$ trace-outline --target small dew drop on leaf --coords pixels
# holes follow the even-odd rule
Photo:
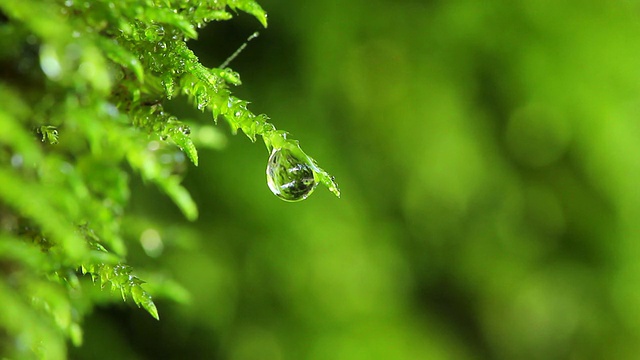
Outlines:
[[[268,185],[271,191],[277,196],[284,200],[293,202],[306,199],[313,191],[318,184],[315,179],[314,172],[310,166],[305,162],[299,159],[291,150],[284,148],[274,148],[269,158],[266,172]]]

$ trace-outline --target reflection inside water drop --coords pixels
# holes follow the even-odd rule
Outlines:
[[[290,150],[281,148],[273,150],[270,156],[266,170],[268,186],[275,195],[286,201],[299,201],[307,198],[313,191],[317,185],[312,168],[306,163],[301,160]]]

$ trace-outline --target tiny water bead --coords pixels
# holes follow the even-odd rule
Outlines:
[[[306,199],[313,191],[317,185],[314,172],[310,165],[298,158],[291,150],[284,148],[274,148],[269,158],[266,172],[268,185],[271,191],[277,196],[286,201],[298,201]]]

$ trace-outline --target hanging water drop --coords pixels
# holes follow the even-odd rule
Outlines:
[[[312,168],[306,163],[298,158],[291,150],[284,148],[276,148],[272,152],[269,158],[266,172],[268,185],[271,191],[277,196],[286,201],[298,201],[306,199],[313,191],[317,185]]]

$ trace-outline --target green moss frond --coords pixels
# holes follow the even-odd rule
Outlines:
[[[280,147],[295,149],[297,157],[308,163],[321,181],[338,196],[339,192],[332,178],[315,164],[285,132],[277,130],[266,115],[251,113],[248,102],[233,96],[229,86],[241,85],[240,75],[228,68],[206,68],[185,43],[198,37],[197,29],[211,22],[231,19],[238,10],[253,15],[263,26],[267,27],[267,14],[254,0],[209,1],[181,0],[127,0],[118,2],[101,0],[5,0],[0,3],[0,203],[0,347],[0,356],[21,357],[34,355],[50,358],[64,358],[66,338],[76,345],[82,342],[81,318],[93,306],[77,275],[88,274],[97,282],[119,292],[124,300],[131,299],[158,320],[158,311],[151,297],[126,261],[128,244],[121,232],[130,195],[129,184],[132,175],[153,183],[169,197],[189,220],[197,219],[198,210],[190,194],[181,184],[186,166],[181,157],[164,155],[183,152],[194,165],[198,166],[198,155],[190,126],[164,108],[165,102],[177,96],[186,96],[196,109],[210,112],[214,120],[222,116],[235,132],[239,129],[253,141],[262,136],[267,148]],[[212,140],[202,137],[196,143],[212,145]],[[208,126],[195,124],[193,128],[204,133]]]

